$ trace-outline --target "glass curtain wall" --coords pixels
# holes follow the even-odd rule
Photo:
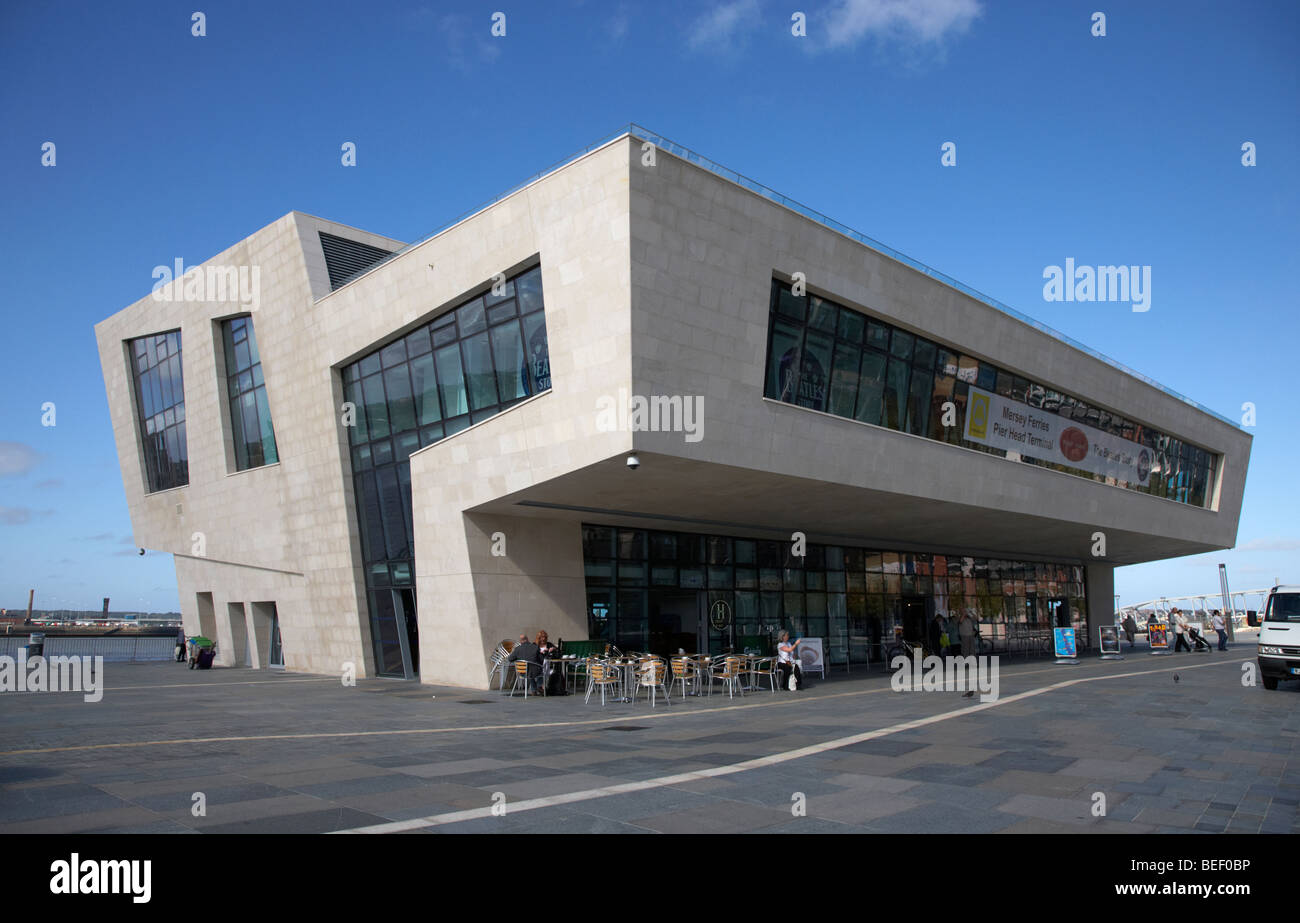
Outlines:
[[[815,295],[794,296],[790,285],[774,278],[772,283],[765,397],[1062,471],[1073,475],[1201,507],[1210,503],[1218,458],[1214,454],[924,338]],[[1147,485],[1142,485],[964,440],[961,426],[971,385],[1083,423],[1150,449],[1154,459]],[[956,407],[959,426],[943,427],[941,406],[950,400]]]
[[[1076,629],[1081,649],[1089,646],[1083,566],[926,553],[894,552],[839,545],[807,545],[805,557],[794,557],[788,542],[583,525],[583,538],[590,638],[608,641],[627,651],[650,649],[652,604],[655,593],[678,596],[689,589],[703,595],[708,607],[721,598],[731,605],[735,630],[718,630],[704,620],[708,637],[697,640],[701,652],[720,653],[730,644],[742,649],[757,639],[768,645],[782,627],[796,636],[824,637],[828,661],[833,664],[877,662],[897,627],[911,639],[916,627],[908,621],[914,611],[928,621],[936,612],[949,618],[949,634],[955,637],[955,618],[964,610],[978,619],[981,636],[1000,650],[1030,650],[1019,643],[1032,635],[1041,640],[1054,625],[1053,614]]]
[[[342,369],[345,397],[355,408],[355,425],[349,428],[352,468],[376,663],[379,675],[412,677],[418,671],[414,584],[414,547],[409,456],[415,451],[491,417],[526,398],[551,388],[540,267],[535,267],[508,280],[500,293],[478,295]]]
[[[136,399],[137,415],[145,465],[147,492],[155,492],[188,484],[188,470],[182,361],[181,330],[173,331],[134,339],[128,344]]]

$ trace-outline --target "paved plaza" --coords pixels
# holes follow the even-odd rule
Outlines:
[[[1300,790],[1300,684],[1285,684],[1275,692],[1241,685],[1242,665],[1254,659],[1251,643],[1226,653],[1151,657],[1140,651],[1119,662],[1089,659],[1074,667],[1043,660],[1003,662],[997,702],[950,692],[895,692],[880,668],[812,678],[805,692],[675,699],[671,706],[584,703],[581,696],[541,699],[384,680],[362,680],[349,689],[336,678],[236,669],[192,671],[179,664],[107,664],[104,700],[88,704],[76,693],[5,694],[0,712],[0,833],[173,832],[315,833],[353,830],[434,833],[535,832],[927,832],[1300,832],[1296,811]],[[1096,792],[1105,794],[1105,817],[1092,815]],[[195,793],[202,793],[206,812],[195,817]]]

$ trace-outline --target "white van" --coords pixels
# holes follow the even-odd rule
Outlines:
[[[1265,690],[1275,690],[1279,680],[1300,680],[1300,585],[1278,585],[1270,591],[1259,633],[1257,657]]]

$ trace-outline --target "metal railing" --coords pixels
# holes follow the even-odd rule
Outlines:
[[[55,637],[47,636],[44,642],[43,656],[102,656],[105,662],[141,662],[164,661],[173,659],[176,641],[174,637]],[[1,636],[0,641],[0,656],[18,656],[19,648],[28,645],[27,636]]]

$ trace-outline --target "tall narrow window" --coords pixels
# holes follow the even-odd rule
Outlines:
[[[222,325],[231,425],[237,470],[243,470],[277,462],[278,456],[262,370],[251,318],[241,317],[225,321]]]
[[[137,415],[144,456],[147,490],[152,492],[188,485],[188,472],[181,342],[181,331],[174,331],[135,339],[128,343],[137,407]]]
[[[349,428],[355,487],[376,668],[380,675],[412,677],[419,664],[412,658],[418,647],[414,575],[415,570],[414,513],[411,493],[410,454],[469,427],[551,387],[549,360],[540,267],[534,267],[481,295],[472,298],[341,369],[345,396],[356,405],[356,425]]]

